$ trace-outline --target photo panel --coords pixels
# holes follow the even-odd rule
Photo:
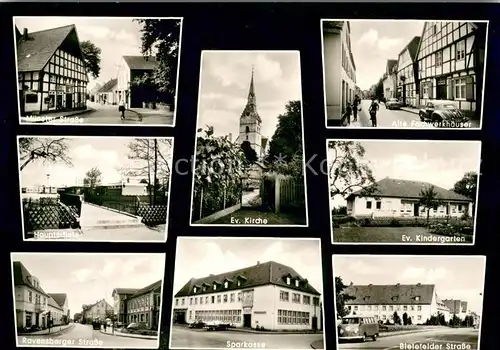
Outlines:
[[[321,19],[326,127],[331,128],[349,127],[353,128],[376,127],[380,129],[481,129],[482,125],[487,49],[488,27],[489,21],[450,21],[400,20],[349,20]]]
[[[16,62],[18,81],[18,101],[20,124],[81,125],[106,126],[175,126],[175,121],[182,29],[182,18],[167,17],[163,18],[101,17],[48,17],[44,16],[18,17],[14,16],[13,20]]]
[[[18,136],[20,200],[23,225],[23,240],[56,241],[131,242],[165,242],[167,237],[174,142],[174,138],[67,136],[63,137],[41,136]]]
[[[235,348],[298,349],[325,349],[323,301],[323,281],[320,239],[248,238],[228,238],[180,237],[177,241],[170,340],[170,349],[212,349]]]
[[[335,284],[334,285],[336,316],[337,349],[464,349],[479,350],[480,346],[481,323],[485,277],[486,256],[447,255],[440,256],[410,255],[334,255],[332,260]]]
[[[11,253],[15,326],[17,347],[52,347],[130,349],[157,349],[159,345],[159,333],[161,325],[163,282],[165,271],[165,253],[159,253],[22,253]]]
[[[465,245],[474,245],[475,236],[481,156],[481,141],[395,140],[365,140],[329,139],[327,143],[327,154],[331,219],[332,227],[332,244]]]
[[[305,172],[300,57],[299,51],[203,51],[201,56],[199,98],[193,176],[191,214],[191,225],[275,227],[292,226],[308,226],[307,195]]]

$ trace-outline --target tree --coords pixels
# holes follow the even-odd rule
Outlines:
[[[378,99],[383,99],[384,95],[383,82],[383,78],[381,77],[375,85],[374,92],[375,96],[374,97]]]
[[[431,209],[435,210],[439,209],[438,208],[442,203],[442,201],[437,198],[438,194],[435,190],[434,186],[429,186],[429,187],[422,189],[420,193],[420,197],[419,204],[425,208],[426,208],[427,225],[428,223],[429,225],[430,211]]]
[[[403,325],[407,325],[408,323],[408,314],[405,312],[403,315],[402,320],[403,318]]]
[[[352,193],[359,189],[361,196],[366,196],[375,195],[378,189],[371,169],[368,164],[362,163],[365,152],[364,148],[359,142],[349,141],[330,141],[328,147],[332,154],[331,161],[328,167],[328,173],[330,181],[330,193],[332,197],[340,195],[345,198]]]
[[[478,175],[476,172],[472,171],[464,174],[463,178],[455,183],[452,190],[457,193],[467,197],[475,201],[477,197],[477,193]],[[474,214],[474,209],[472,211]]]
[[[90,41],[84,41],[80,43],[80,47],[82,52],[84,62],[87,73],[92,75],[94,78],[98,78],[100,74],[101,66],[100,68],[101,60],[101,49],[94,44]]]
[[[303,162],[302,133],[302,124],[301,101],[290,101],[285,106],[286,112],[278,117],[278,124],[269,144],[269,151],[265,160],[271,171],[275,171],[287,175],[292,175],[298,177],[302,177],[304,173]]]
[[[151,77],[151,82],[153,82],[159,92],[167,93],[173,101],[175,94],[177,75],[181,21],[169,19],[165,20],[153,19],[138,19],[137,22],[142,26],[141,30],[142,36],[142,53],[146,58],[154,56],[158,63]]]
[[[412,325],[412,318],[410,317],[408,317],[407,322],[408,325]]]
[[[402,324],[401,323],[401,319],[396,310],[393,315],[393,319],[395,324],[398,325]]]
[[[345,289],[349,287],[348,286],[344,284],[342,278],[336,276],[335,278],[336,310],[338,316],[343,317],[349,314],[349,309],[345,307],[345,305],[346,301],[355,299],[355,297],[350,295],[345,292]]]
[[[256,152],[251,146],[250,142],[248,141],[244,141],[241,145],[241,147],[245,155],[246,160],[251,164],[255,163],[258,159],[257,153]]]
[[[84,187],[85,186],[87,186],[91,188],[94,188],[102,183],[102,172],[96,167],[94,167],[87,171],[83,180]]]
[[[69,139],[63,138],[28,137],[27,137],[19,137],[20,167],[20,172],[29,164],[35,161],[41,160],[44,164],[49,163],[55,164],[62,163],[72,167],[71,159],[68,155],[69,150],[68,143]]]

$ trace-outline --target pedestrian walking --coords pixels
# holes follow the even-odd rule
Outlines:
[[[349,126],[351,122],[351,119],[352,107],[350,103],[351,102],[347,102],[345,111],[341,119],[341,125],[344,126]]]
[[[105,321],[103,325],[104,329],[105,333],[107,329],[107,322]]]
[[[370,118],[372,122],[372,127],[377,127],[377,112],[379,109],[379,105],[376,101],[375,98],[372,98],[372,101],[370,106],[369,109]]]
[[[121,114],[121,119],[124,120],[125,118],[125,104],[123,100],[124,99],[121,99],[118,106],[118,109]]]
[[[354,100],[353,103],[353,122],[357,122],[357,114],[360,110],[359,106],[360,102],[359,96],[356,95]]]

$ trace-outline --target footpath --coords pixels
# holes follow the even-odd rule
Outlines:
[[[133,338],[143,339],[156,340],[158,339],[158,336],[141,335],[137,334],[125,333],[121,332],[121,329],[115,329],[113,333],[113,331],[112,327],[107,327],[105,331],[102,327],[99,331],[103,334],[114,336],[124,337]]]
[[[250,333],[263,334],[275,335],[274,334],[278,335],[291,334],[318,334],[321,332],[307,331],[266,331],[250,329],[242,328],[229,328],[226,330],[234,332]]]
[[[61,111],[50,113],[45,113],[41,115],[33,116],[28,116],[30,117],[24,116],[20,117],[21,123],[45,123],[49,122],[63,118],[68,118],[73,117],[84,114],[93,112],[96,110],[89,107],[82,110],[69,111],[63,112],[65,111]]]
[[[49,335],[47,334],[54,335],[58,335],[63,333],[73,328],[75,324],[70,324],[68,325],[54,326],[49,329],[46,329],[38,331],[26,333],[20,333],[17,335],[22,336],[30,336]]]

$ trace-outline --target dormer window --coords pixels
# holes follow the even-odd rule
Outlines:
[[[213,284],[213,290],[216,290],[217,289],[217,285],[215,284]]]
[[[224,288],[226,288],[227,290],[228,286],[228,282],[226,282],[228,281],[224,282]]]
[[[291,281],[290,277],[287,277],[286,280],[286,284],[289,285],[290,285]]]
[[[241,286],[241,282],[239,279],[237,282],[237,286],[240,287]]]
[[[295,286],[298,287],[299,287],[299,280],[295,280]]]
[[[197,291],[197,287],[194,287],[194,290],[193,290],[195,294]]]
[[[420,301],[420,296],[415,296],[415,301]]]

